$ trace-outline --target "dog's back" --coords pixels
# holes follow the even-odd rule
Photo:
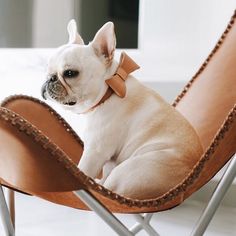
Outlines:
[[[202,153],[202,148],[198,136],[192,127],[184,117],[170,105],[163,100],[157,93],[141,84],[131,76],[127,82],[127,97],[118,104],[113,104],[114,107],[121,108],[116,110],[115,123],[122,127],[117,127],[117,134],[119,146],[115,158],[117,166],[112,171],[104,183],[105,187],[127,197],[138,198],[138,199],[149,198],[160,196],[180,182],[192,168],[200,157]]]

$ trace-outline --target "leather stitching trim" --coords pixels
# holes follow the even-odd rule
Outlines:
[[[4,107],[0,108],[0,119],[10,123],[20,131],[32,137],[34,141],[38,143],[44,149],[48,150],[54,158],[66,168],[72,175],[78,179],[85,189],[90,189],[112,200],[114,200],[121,204],[124,204],[130,207],[147,208],[157,208],[166,203],[180,196],[186,191],[188,187],[192,185],[194,181],[198,178],[206,163],[211,157],[214,153],[217,147],[223,139],[225,135],[230,129],[234,121],[236,121],[236,103],[235,105],[228,115],[218,132],[213,140],[211,144],[190,173],[182,182],[172,189],[165,194],[155,199],[143,200],[132,199],[121,196],[107,189],[101,185],[97,184],[93,179],[87,176],[81,171],[77,167],[69,157],[58,147],[53,143],[35,127],[31,124],[13,112],[5,108]],[[63,120],[62,124],[65,128],[70,126],[51,108],[47,105],[37,99],[30,97],[21,95],[11,97],[3,102],[3,105],[10,101],[20,98],[28,99],[41,104],[51,111],[52,111],[52,115],[56,116],[59,121]],[[67,131],[71,132],[71,128]]]

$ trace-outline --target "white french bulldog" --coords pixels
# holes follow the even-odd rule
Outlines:
[[[87,117],[88,125],[85,132],[84,143],[84,151],[78,166],[84,173],[93,178],[97,178],[102,173],[100,183],[109,189],[127,197],[142,199],[152,198],[162,195],[184,179],[202,154],[202,148],[198,137],[194,130],[184,117],[156,93],[139,82],[127,72],[122,90],[120,95],[107,81],[115,75],[119,64],[113,59],[115,50],[116,42],[113,22],[108,22],[98,31],[91,43],[85,45],[78,33],[75,21],[71,20],[68,25],[69,39],[68,43],[58,48],[54,55],[50,58],[48,68],[48,79],[42,88],[42,97],[58,102],[65,108]]]

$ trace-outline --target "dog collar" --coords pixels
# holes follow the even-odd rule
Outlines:
[[[120,58],[119,64],[115,73],[113,76],[105,81],[108,86],[108,88],[106,92],[99,102],[83,114],[87,113],[106,101],[110,96],[114,93],[121,98],[124,98],[126,94],[126,87],[125,82],[128,77],[129,74],[136,70],[140,68],[125,52],[122,52]]]

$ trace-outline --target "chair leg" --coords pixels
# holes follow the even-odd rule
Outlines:
[[[216,188],[208,204],[203,213],[199,219],[193,230],[191,234],[191,236],[196,236],[203,235],[203,234],[208,226],[216,211],[221,201],[232,183],[236,175],[236,154],[235,154],[232,159],[230,163]]]
[[[137,223],[129,230],[132,232],[135,234],[136,234],[143,229],[144,230],[146,231],[148,235],[153,236],[159,236],[159,235],[155,230],[150,224],[150,221],[153,215],[152,213],[145,213],[142,215],[134,215],[137,221]]]
[[[123,224],[104,206],[91,194],[88,192],[84,190],[77,190],[79,191],[74,191],[75,195],[79,197],[89,208],[95,212],[112,228],[118,235],[127,236],[133,236],[134,234]]]
[[[8,189],[5,190],[7,190],[8,206],[8,207],[10,214],[12,223],[14,228],[15,228],[15,194],[14,190],[6,188]]]
[[[1,185],[0,187],[0,212],[3,224],[4,229],[6,234],[6,236],[15,236],[15,232],[11,219],[9,211],[7,205],[6,201],[2,187]]]

